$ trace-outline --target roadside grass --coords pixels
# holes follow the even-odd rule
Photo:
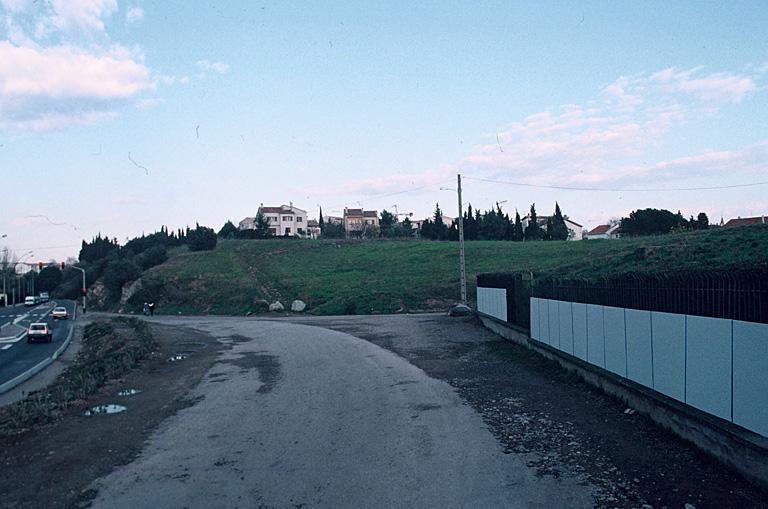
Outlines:
[[[60,416],[69,408],[79,406],[107,382],[119,378],[136,366],[138,362],[151,352],[155,344],[148,325],[142,320],[117,318],[110,321],[95,322],[86,326],[82,341],[82,347],[74,364],[59,376],[48,388],[31,393],[23,400],[0,408],[0,435],[14,435],[25,431],[37,425],[52,421]]]
[[[130,310],[138,312],[144,299],[158,302],[158,312],[168,314],[245,314],[265,311],[268,302],[279,300],[287,307],[294,298],[307,302],[308,312],[321,315],[408,312],[443,310],[458,299],[458,243],[403,240],[342,241],[327,240],[311,241],[275,239],[263,241],[222,240],[213,252],[175,251],[167,262],[151,269],[143,277],[143,289],[129,302]],[[525,242],[475,241],[466,243],[466,259],[469,294],[472,299],[478,272],[529,271],[536,277],[601,277],[631,272],[644,274],[744,270],[768,267],[768,226],[761,226],[686,232],[662,236],[575,242]]]

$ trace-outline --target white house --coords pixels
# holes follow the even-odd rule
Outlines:
[[[587,239],[615,239],[620,237],[619,230],[620,225],[618,224],[611,225],[607,224],[599,225],[591,230],[587,234]]]
[[[272,235],[277,236],[293,236],[306,237],[308,233],[307,212],[296,207],[291,204],[278,207],[270,207],[260,206],[257,212],[262,213],[269,224],[269,230]],[[255,217],[247,217],[238,223],[241,230],[250,229],[255,229]]]
[[[567,218],[564,218],[565,225],[569,232],[567,240],[572,241],[583,240],[584,236],[584,230],[583,226]],[[546,229],[547,222],[551,216],[537,216],[537,223],[542,229]],[[530,215],[526,215],[521,221],[523,229],[525,230],[530,222]]]

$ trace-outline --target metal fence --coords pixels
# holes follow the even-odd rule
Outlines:
[[[644,275],[632,274],[619,277],[597,279],[555,278],[532,281],[530,296],[557,300],[635,309],[731,319],[768,324],[768,270],[743,272],[679,274],[669,275]]]

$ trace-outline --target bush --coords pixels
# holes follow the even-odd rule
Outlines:
[[[163,246],[155,246],[146,250],[139,258],[139,263],[144,271],[150,268],[163,263],[168,259],[166,248]]]
[[[196,229],[190,230],[187,236],[187,244],[190,251],[202,251],[215,249],[217,242],[217,236],[213,229],[198,225]]]
[[[123,285],[140,277],[141,273],[140,267],[131,258],[124,258],[113,260],[108,263],[104,271],[103,278],[103,283],[109,294],[111,300],[115,300],[119,299],[121,295]]]

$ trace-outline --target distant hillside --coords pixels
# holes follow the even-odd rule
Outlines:
[[[145,272],[126,305],[125,311],[139,311],[144,300],[155,300],[159,313],[192,313],[241,314],[265,311],[266,303],[278,300],[288,307],[293,299],[303,299],[308,305],[307,312],[317,314],[384,313],[444,310],[458,299],[458,244],[454,242],[394,241],[224,240],[213,251],[190,252],[183,248],[169,251],[169,260]],[[690,232],[645,238],[567,242],[529,242],[477,241],[465,244],[470,298],[474,299],[475,275],[482,272],[529,270],[537,277],[558,275],[590,277],[629,272],[649,273],[700,270],[726,270],[768,267],[768,226],[755,226]]]

